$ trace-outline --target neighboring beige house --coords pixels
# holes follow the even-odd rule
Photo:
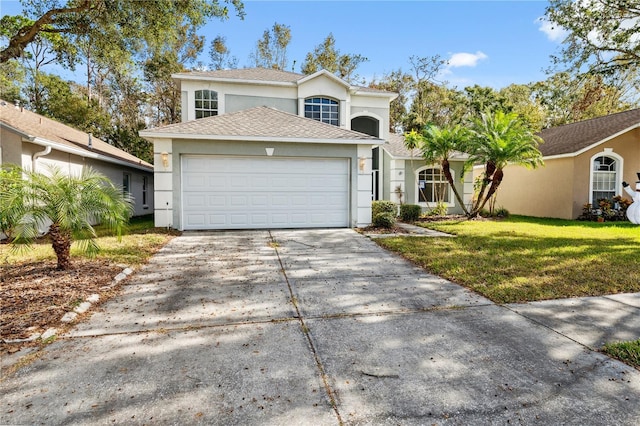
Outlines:
[[[182,230],[221,229],[347,227],[365,226],[371,224],[371,204],[373,188],[372,175],[373,147],[383,144],[388,135],[389,121],[389,103],[397,94],[352,85],[324,70],[308,76],[284,71],[256,68],[173,74],[180,86],[182,95],[182,122],[139,132],[142,136],[154,143],[156,226],[170,226]]]
[[[575,219],[582,213],[583,205],[587,203],[596,204],[597,200],[603,198],[610,199],[617,195],[627,195],[623,192],[622,181],[633,183],[637,180],[636,172],[640,172],[640,108],[628,111],[544,130],[539,134],[545,142],[539,146],[544,158],[545,166],[532,170],[522,167],[510,166],[505,169],[504,179],[498,191],[497,206],[503,206],[513,214],[571,219]]]
[[[374,194],[374,199],[390,200],[399,203],[399,192],[403,203],[421,205],[423,212],[436,207],[440,190],[444,186],[444,201],[448,208],[448,214],[463,214],[463,209],[459,204],[439,165],[427,164],[418,150],[410,151],[404,146],[404,136],[392,132],[388,137],[386,143],[378,148],[374,148],[373,163],[373,169],[374,179],[380,180],[379,192]],[[450,159],[450,166],[456,187],[466,205],[470,205],[473,195],[473,183],[472,172],[468,171],[461,179],[464,161],[469,157],[465,154],[458,153]]]
[[[35,171],[46,171],[46,165],[54,165],[69,173],[80,174],[83,168],[89,166],[105,175],[115,184],[121,186],[132,195],[134,202],[134,216],[149,214],[153,213],[154,181],[153,166],[97,138],[56,121],[0,100],[0,165],[13,164]]]

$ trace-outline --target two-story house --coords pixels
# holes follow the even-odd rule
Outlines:
[[[181,230],[339,227],[360,227],[371,224],[371,202],[381,178],[372,172],[374,147],[380,146],[388,138],[389,118],[389,103],[397,94],[352,85],[324,70],[308,76],[290,72],[258,68],[181,73],[172,76],[180,84],[183,122],[140,132],[142,136],[154,143],[156,226],[171,226]]]

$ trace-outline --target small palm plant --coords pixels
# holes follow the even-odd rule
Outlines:
[[[73,241],[78,241],[80,249],[91,256],[96,254],[99,249],[95,241],[96,235],[93,224],[101,224],[120,236],[124,227],[128,222],[132,209],[132,204],[129,196],[125,194],[103,175],[90,168],[85,168],[80,176],[67,175],[56,167],[50,167],[47,174],[23,170],[23,184],[14,186],[11,191],[3,191],[0,200],[3,204],[15,206],[20,205],[21,215],[14,228],[14,237],[13,244],[29,246],[40,236],[40,230],[48,228],[48,234],[57,259],[57,269],[66,270],[70,268],[70,249]]]

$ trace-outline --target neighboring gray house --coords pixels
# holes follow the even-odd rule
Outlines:
[[[379,193],[374,193],[374,199],[381,199],[419,205],[426,211],[437,206],[437,195],[440,189],[444,189],[444,201],[450,214],[462,214],[463,210],[457,201],[450,186],[446,181],[439,165],[427,164],[418,150],[410,151],[404,146],[404,136],[390,132],[387,138],[387,142],[379,148],[374,148],[374,154],[373,169],[374,177],[380,181]],[[471,203],[473,195],[473,180],[472,171],[468,171],[461,179],[464,162],[468,159],[467,155],[458,153],[450,159],[450,168],[458,191],[467,206]]]
[[[154,199],[154,178],[152,165],[97,138],[56,121],[0,100],[0,165],[15,164],[27,169],[38,171],[46,171],[45,165],[54,165],[69,173],[80,174],[84,167],[89,166],[107,176],[114,184],[122,186],[124,190],[130,193],[134,200],[134,216],[149,214],[153,213]]]
[[[180,229],[216,229],[358,227],[371,224],[372,183],[372,177],[372,148],[384,143],[389,129],[389,103],[397,94],[352,85],[323,70],[309,76],[288,72],[258,68],[174,74],[182,93],[182,123],[141,131],[140,135],[154,143],[156,226],[170,226]]]

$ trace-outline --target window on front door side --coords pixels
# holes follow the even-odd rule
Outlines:
[[[417,186],[418,200],[421,203],[426,203],[449,202],[450,187],[441,169],[435,168],[430,168],[420,171],[418,174],[418,188]]]
[[[194,97],[195,101],[195,118],[198,119],[218,115],[218,96],[217,92],[209,90],[197,90]]]
[[[314,97],[305,99],[305,117],[309,118],[329,124],[339,126],[339,103],[336,101],[328,98],[318,97]]]

